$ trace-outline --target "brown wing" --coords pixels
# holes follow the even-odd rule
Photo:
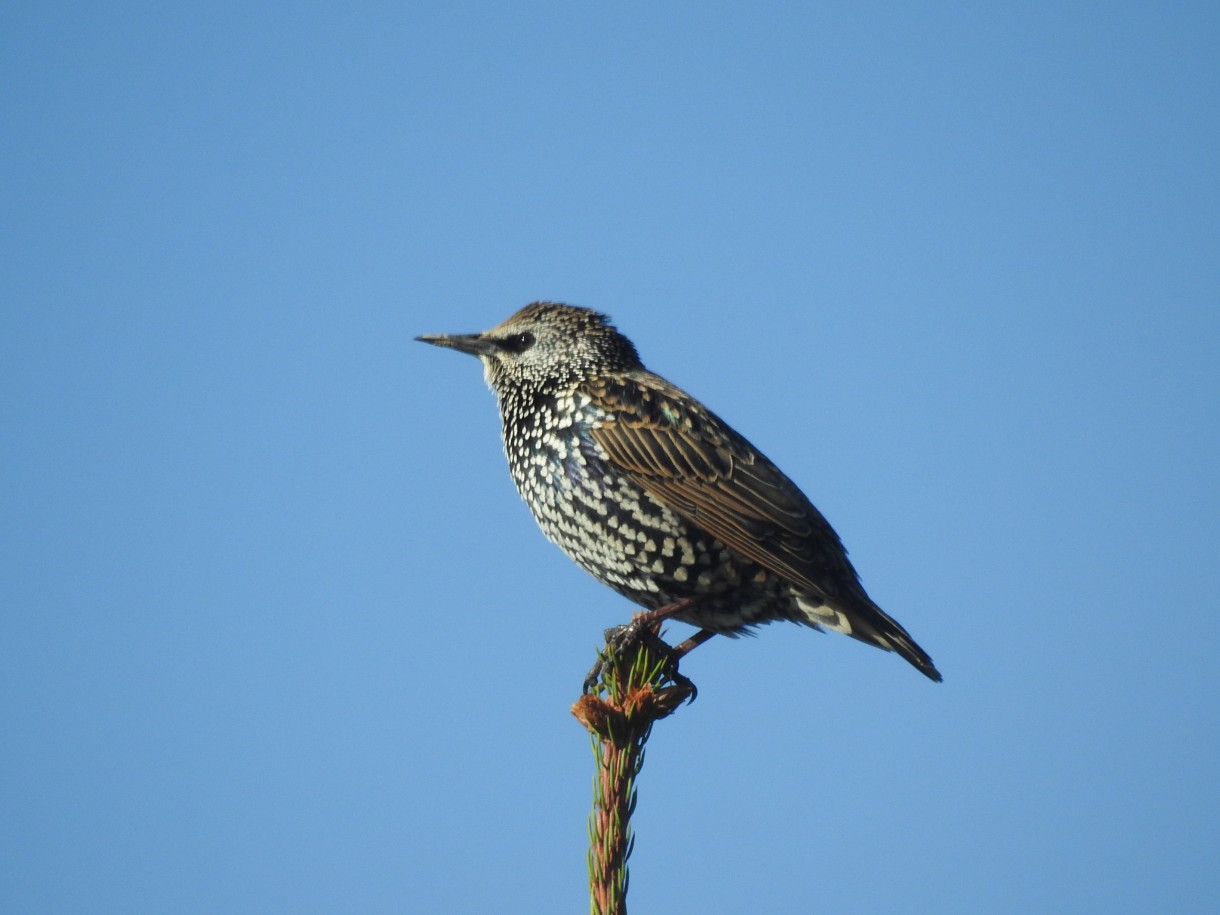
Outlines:
[[[899,624],[880,609],[866,594],[835,531],[801,491],[762,454],[702,405],[659,377],[643,371],[619,378],[603,378],[587,383],[582,389],[605,409],[608,419],[591,433],[610,461],[662,503],[748,559],[846,613],[850,623],[846,634],[886,649],[896,651],[931,679],[942,680],[931,659]]]
[[[613,418],[593,430],[592,435],[614,464],[627,473],[656,499],[753,562],[825,599],[852,599],[864,593],[836,533],[800,490],[763,455],[704,407],[652,373],[633,373],[628,380],[599,379],[584,388]]]

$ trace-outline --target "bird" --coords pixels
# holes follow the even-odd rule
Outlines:
[[[633,343],[604,314],[589,308],[549,301],[535,301],[484,333],[420,335],[416,340],[478,357],[499,405],[503,445],[513,482],[544,534],[585,571],[638,606],[698,627],[696,644],[717,634],[739,636],[772,621],[792,621],[817,630],[832,630],[900,656],[931,680],[943,680],[932,660],[903,627],[869,597],[837,533],[797,485],[752,444],[690,394],[644,367]]]

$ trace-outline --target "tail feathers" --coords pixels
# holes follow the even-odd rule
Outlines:
[[[870,601],[860,607],[848,609],[831,605],[798,593],[796,601],[810,624],[845,634],[884,650],[896,652],[927,677],[935,682],[941,682],[943,678],[930,657],[915,641],[901,625]]]
[[[896,652],[927,677],[935,682],[942,682],[942,676],[929,656],[899,624],[878,609],[877,613],[892,627],[883,633],[874,633],[871,639],[867,636],[860,637],[876,645]]]

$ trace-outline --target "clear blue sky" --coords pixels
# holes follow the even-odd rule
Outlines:
[[[538,533],[506,476],[493,401],[473,360],[411,342],[416,333],[482,331],[534,298],[557,298],[609,312],[652,368],[704,399],[797,480],[841,532],[871,593],[932,653],[946,680],[934,686],[894,656],[788,625],[702,647],[684,665],[701,697],[655,730],[641,787],[630,899],[638,912],[1203,912],[1220,908],[1220,673],[1220,12],[1214,3],[447,4],[69,4],[15,0],[0,11],[0,428],[0,911],[28,913],[585,912],[585,854],[593,766],[586,735],[568,712],[603,630],[632,609],[575,568]]]

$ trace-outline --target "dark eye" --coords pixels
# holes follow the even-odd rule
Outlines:
[[[503,339],[500,343],[502,348],[514,353],[521,353],[533,346],[535,342],[535,338],[533,334],[529,332],[523,332]]]

